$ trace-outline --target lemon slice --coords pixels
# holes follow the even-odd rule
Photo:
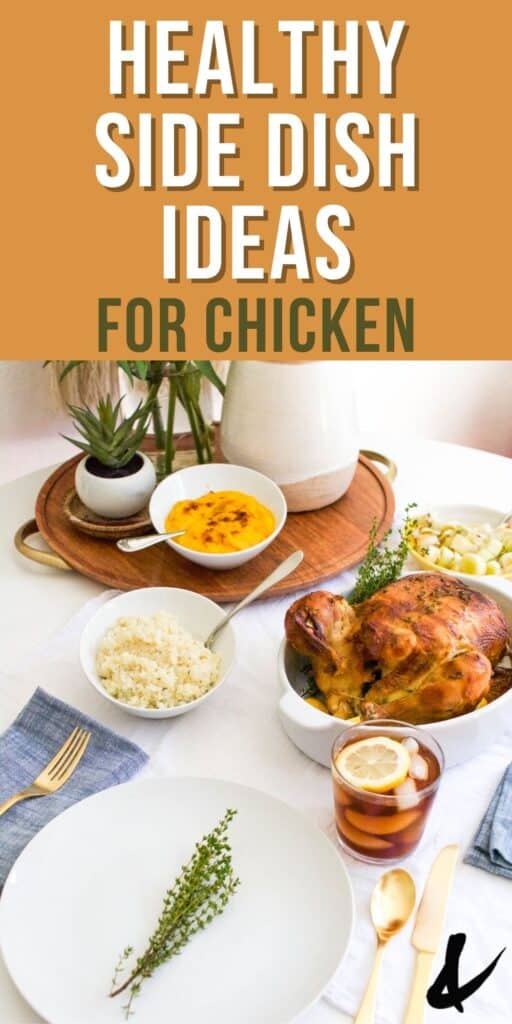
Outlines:
[[[341,776],[355,788],[377,793],[385,793],[402,783],[407,776],[410,763],[410,755],[404,745],[388,737],[382,736],[361,740],[347,746],[336,757],[336,767]]]

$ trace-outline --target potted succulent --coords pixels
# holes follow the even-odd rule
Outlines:
[[[174,437],[176,404],[180,403],[189,421],[197,462],[202,464],[213,460],[213,432],[211,424],[206,420],[201,407],[201,383],[206,380],[224,395],[224,384],[210,361],[191,360],[179,361],[120,361],[116,364],[126,375],[131,386],[138,384],[145,387],[149,404],[152,429],[157,456],[157,473],[160,479],[171,473],[175,467],[176,451]],[[84,366],[84,361],[76,360],[65,363],[58,376],[61,383],[75,368]]]
[[[85,506],[98,515],[110,519],[123,519],[131,516],[142,509],[147,502],[156,484],[155,470],[151,461],[139,448],[145,435],[152,408],[152,398],[137,407],[131,415],[125,418],[121,416],[121,399],[114,405],[110,395],[99,400],[96,413],[88,407],[68,406],[75,426],[82,439],[65,438],[86,453],[86,457],[79,462],[75,474],[75,486],[79,497]]]

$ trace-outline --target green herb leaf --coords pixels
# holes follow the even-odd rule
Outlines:
[[[366,600],[379,590],[398,579],[401,574],[408,552],[408,537],[416,522],[409,516],[410,510],[416,507],[416,503],[412,503],[407,506],[405,513],[405,518],[400,531],[400,541],[394,549],[387,544],[392,530],[387,531],[379,545],[376,540],[377,528],[377,523],[374,519],[369,536],[369,544],[366,556],[359,570],[354,589],[349,598],[349,603],[354,605]]]
[[[59,381],[62,382],[69,373],[76,367],[83,364],[86,360],[77,360],[75,361],[69,361],[64,368],[61,373],[59,377]]]
[[[319,689],[313,675],[312,669],[310,669],[305,686],[300,695],[303,699],[314,698],[324,700],[324,694]]]
[[[135,372],[139,379],[145,381],[147,378],[150,365],[149,361],[144,361],[140,360],[135,362]]]
[[[127,964],[133,951],[129,945],[122,953],[115,969],[110,996],[115,997],[128,989],[128,1002],[124,1007],[127,1019],[130,1014],[133,1000],[138,993],[144,980],[152,976],[156,968],[180,953],[194,935],[205,928],[215,917],[221,915],[241,882],[233,874],[231,849],[227,837],[228,826],[237,812],[229,808],[218,825],[197,844],[190,860],[182,868],[180,873],[164,897],[162,910],[154,932],[150,937],[146,948],[130,971]],[[118,984],[120,974],[129,969],[128,977],[122,984]]]
[[[211,362],[212,361],[202,361],[194,360],[194,364],[201,372],[204,377],[212,384],[216,387],[219,392],[223,395],[225,394],[225,385],[216,372]]]
[[[124,372],[127,376],[129,380],[130,384],[133,384],[134,377],[131,365],[129,361],[125,361],[119,360],[117,364]]]

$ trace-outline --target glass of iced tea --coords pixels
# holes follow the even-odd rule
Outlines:
[[[375,720],[354,726],[344,731],[334,743],[332,753],[332,772],[337,836],[342,847],[358,859],[371,863],[393,863],[409,855],[419,843],[444,769],[444,755],[437,741],[423,728],[392,720]]]

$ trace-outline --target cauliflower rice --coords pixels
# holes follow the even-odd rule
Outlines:
[[[220,669],[220,655],[211,651],[200,641],[179,625],[171,614],[161,611],[148,616],[127,616],[121,618],[107,630],[98,647],[96,658],[96,667],[103,686],[112,697],[139,708],[168,708],[192,701],[206,694],[218,681]]]

